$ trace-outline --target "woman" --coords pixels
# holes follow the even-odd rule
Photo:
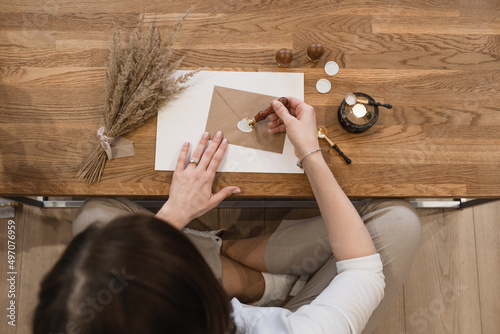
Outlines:
[[[297,99],[289,97],[290,111],[277,101],[273,102],[275,113],[271,117],[270,132],[286,132],[307,175],[321,212],[321,217],[298,221],[284,221],[273,234],[244,240],[221,240],[216,231],[201,233],[184,229],[190,221],[215,207],[225,198],[241,190],[234,185],[212,194],[213,178],[229,144],[218,132],[208,146],[209,135],[204,133],[187,166],[188,142],[181,150],[171,185],[169,199],[155,217],[126,199],[96,199],[86,202],[74,222],[75,238],[52,270],[43,281],[34,320],[34,333],[268,333],[356,333],[372,331],[402,285],[419,243],[420,223],[411,205],[402,201],[364,201],[354,207],[339,186],[319,150],[314,108]],[[262,307],[281,304],[284,307]]]

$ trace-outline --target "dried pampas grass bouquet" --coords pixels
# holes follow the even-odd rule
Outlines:
[[[193,71],[181,76],[175,76],[174,73],[184,58],[173,59],[173,45],[184,21],[193,8],[191,8],[185,15],[176,22],[171,33],[165,38],[161,39],[157,28],[151,23],[147,32],[143,32],[144,20],[144,12],[135,30],[129,37],[125,47],[121,42],[120,30],[115,27],[110,46],[110,50],[106,73],[106,88],[107,98],[104,113],[104,126],[98,130],[98,136],[100,143],[82,165],[78,173],[79,178],[87,180],[90,184],[99,182],[107,160],[122,156],[134,155],[127,151],[127,144],[123,145],[126,149],[113,148],[120,139],[131,144],[131,142],[119,137],[124,135],[140,126],[148,119],[157,114],[160,108],[174,96],[184,89],[189,78],[200,70]]]

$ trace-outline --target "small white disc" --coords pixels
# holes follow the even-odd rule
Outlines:
[[[327,75],[333,76],[339,72],[339,65],[334,61],[330,61],[325,64],[325,71]]]
[[[319,79],[316,84],[316,89],[321,93],[325,93],[329,92],[331,88],[331,84],[329,80],[325,79]]]
[[[355,103],[356,105],[356,96],[352,93],[348,93],[345,98],[345,101],[348,105],[353,106]]]

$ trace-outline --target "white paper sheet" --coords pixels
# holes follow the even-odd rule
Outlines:
[[[155,169],[173,171],[180,151],[185,141],[191,142],[191,153],[198,143],[206,125],[214,85],[274,96],[293,96],[304,100],[304,73],[240,72],[201,71],[189,83],[189,87],[177,97],[166,105],[158,114],[156,150]],[[295,173],[303,173],[303,170],[296,166],[297,159],[291,142],[286,137],[283,154],[274,153],[230,144],[218,171],[225,172]]]

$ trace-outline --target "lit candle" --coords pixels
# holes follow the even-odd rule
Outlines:
[[[367,111],[366,107],[362,104],[358,104],[360,103],[356,104],[352,107],[352,111],[355,116],[359,118],[360,118],[364,117],[367,113]]]

